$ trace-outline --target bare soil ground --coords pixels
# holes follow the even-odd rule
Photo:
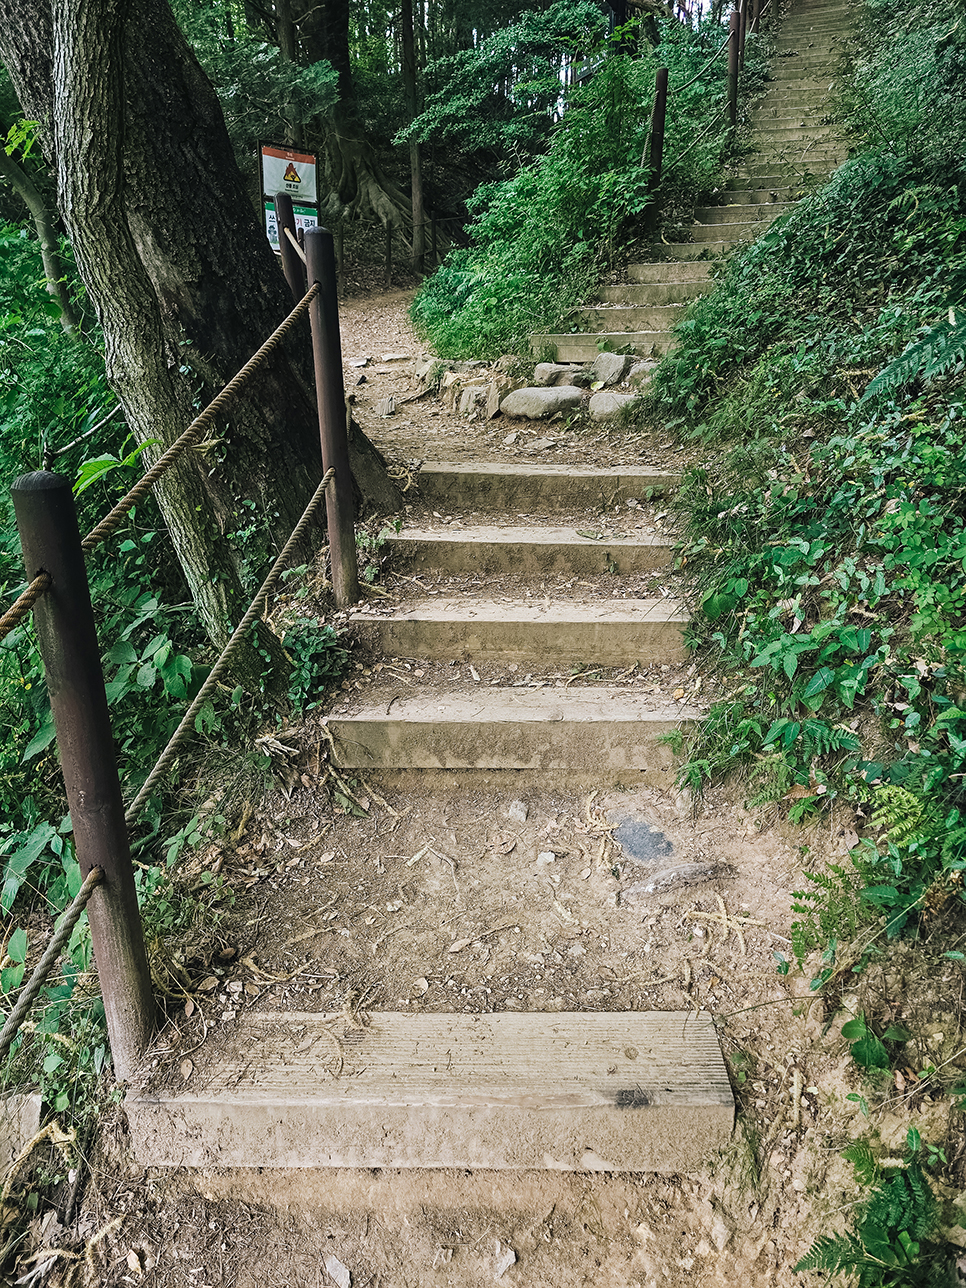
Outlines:
[[[790,955],[791,903],[807,868],[844,857],[866,821],[840,809],[806,832],[745,810],[740,783],[701,800],[634,785],[553,787],[521,775],[405,773],[340,781],[326,776],[326,716],[362,692],[385,697],[435,683],[569,686],[605,680],[643,687],[659,701],[702,703],[709,695],[695,666],[583,672],[372,657],[360,652],[349,679],[302,723],[274,732],[280,790],[246,807],[232,835],[190,858],[184,879],[223,881],[223,915],[169,957],[169,1019],[152,1057],[157,1085],[203,1087],[206,1062],[231,1035],[245,1008],[319,1011],[356,1017],[376,1009],[438,1012],[702,1009],[714,1012],[740,1111],[732,1147],[699,1174],[674,1176],[536,1174],[144,1170],[130,1157],[122,1111],[96,1147],[80,1223],[69,1233],[39,1213],[29,1245],[73,1248],[44,1282],[57,1283],[87,1256],[94,1283],[206,1288],[448,1285],[471,1288],[496,1282],[551,1288],[581,1285],[782,1288],[803,1281],[791,1271],[817,1234],[835,1228],[858,1193],[840,1149],[867,1128],[862,1099],[868,1093],[833,1022],[835,1007],[810,995],[810,970],[778,974],[776,954]],[[421,352],[404,319],[405,292],[347,300],[342,313],[345,360],[373,357],[356,403],[357,417],[392,461],[521,459],[527,447],[502,444],[508,428],[447,415],[429,398],[405,406],[405,414],[377,421],[371,410],[378,398],[413,393],[406,362],[380,362],[381,354]],[[944,1059],[963,1045],[950,995],[955,964],[936,959],[936,976],[909,989],[901,956],[865,975],[863,1002],[908,1020],[912,1010],[937,1035],[929,1052],[909,1052],[909,1073],[877,1088],[876,1129],[889,1149],[900,1150],[910,1120],[926,1139],[947,1139],[951,1185],[966,1152],[961,1117],[950,1121],[949,1100],[919,1089],[912,1067],[928,1055]],[[552,459],[678,467],[683,457],[643,436],[576,429]],[[659,506],[594,517],[612,530],[665,531]],[[629,594],[670,593],[674,587],[663,573],[620,586]],[[415,592],[403,573],[382,583],[392,602]],[[846,993],[838,1000],[854,1012],[860,1000]]]

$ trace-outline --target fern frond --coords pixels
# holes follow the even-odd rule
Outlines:
[[[821,1236],[812,1246],[809,1251],[793,1268],[794,1273],[811,1270],[835,1272],[862,1264],[866,1260],[862,1245],[853,1235],[837,1234],[832,1236]]]
[[[931,379],[946,373],[966,358],[966,315],[950,308],[948,319],[928,329],[921,339],[909,345],[871,381],[859,402],[864,402],[878,394],[896,389],[921,372],[924,379]]]
[[[918,831],[924,819],[925,811],[922,801],[907,789],[893,785],[884,785],[876,789],[874,800],[875,804],[871,820],[874,827],[884,828],[892,842],[897,845],[903,845]]]

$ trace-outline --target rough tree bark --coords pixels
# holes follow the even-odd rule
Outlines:
[[[216,95],[178,29],[165,0],[0,0],[0,51],[26,114],[39,122],[42,143],[57,169],[60,207],[83,279],[99,313],[105,336],[108,373],[137,437],[169,443],[274,329],[291,307],[290,296],[235,162]],[[248,602],[227,534],[254,510],[264,524],[269,548],[282,544],[320,478],[321,469],[307,324],[268,360],[207,452],[195,451],[158,486],[159,502],[200,614],[212,641],[221,645]],[[386,503],[395,489],[369,457]],[[262,667],[253,648],[241,667],[249,676]]]
[[[418,112],[419,104],[416,55],[412,0],[401,0],[402,71],[408,118],[411,124]],[[409,142],[412,197],[413,238],[412,247],[412,259],[414,272],[420,275],[424,272],[425,247],[426,241],[420,148],[418,141],[414,138]]]
[[[344,219],[346,210],[353,216],[375,215],[385,226],[402,231],[408,230],[412,218],[407,195],[384,175],[358,114],[352,79],[349,45],[350,0],[297,0],[304,8],[296,20],[307,63],[328,60],[338,75],[339,100],[326,118],[325,179],[329,195],[323,206],[324,217]]]

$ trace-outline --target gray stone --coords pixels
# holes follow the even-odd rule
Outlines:
[[[630,369],[626,378],[628,383],[635,387],[639,387],[649,382],[651,375],[658,364],[650,360],[635,362]]]
[[[396,406],[394,397],[390,396],[380,400],[376,404],[374,410],[376,415],[383,417],[388,417],[394,415],[396,411]]]
[[[635,395],[623,395],[607,390],[602,390],[592,396],[589,405],[589,412],[592,418],[599,420],[611,420],[617,417],[622,407],[634,401]]]
[[[649,864],[672,853],[672,844],[660,830],[641,819],[624,818],[614,832],[614,837],[624,852],[625,857],[634,862]]]
[[[558,413],[574,409],[580,405],[581,391],[573,385],[549,388],[525,388],[511,392],[501,403],[500,408],[503,414],[513,418],[544,419]]]
[[[608,352],[601,352],[591,365],[589,374],[593,383],[600,381],[606,386],[618,383],[622,380],[633,360],[627,356]]]
[[[571,368],[565,365],[556,363],[537,363],[534,372],[534,385],[538,387],[545,387],[555,385],[560,378],[567,378],[568,384]]]
[[[556,446],[556,440],[544,438],[540,438],[531,441],[529,446],[532,451],[540,451],[547,450]]]
[[[487,396],[487,386],[473,385],[464,390],[460,397],[459,408],[459,413],[464,416],[470,416],[481,403],[485,401]]]
[[[515,800],[510,803],[507,812],[507,816],[511,820],[523,823],[527,821],[529,811],[527,805],[522,800]]]

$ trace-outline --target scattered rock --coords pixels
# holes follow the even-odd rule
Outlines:
[[[589,370],[589,375],[592,383],[601,382],[606,386],[620,382],[634,360],[630,357],[609,352],[601,352],[593,362]]]
[[[527,821],[529,811],[527,806],[522,800],[515,800],[509,805],[507,813],[509,819],[523,823]]]
[[[385,353],[381,355],[380,361],[385,362],[394,362],[407,361],[412,359],[412,355],[404,353]]]
[[[652,360],[643,360],[634,363],[627,374],[626,379],[629,384],[638,388],[649,382],[651,375],[658,364]]]
[[[571,368],[565,365],[556,363],[538,363],[534,371],[534,385],[538,387],[545,387],[555,385],[559,377],[567,377],[569,382],[569,377],[571,373]]]
[[[514,431],[506,435],[502,441],[504,445],[511,446],[515,444],[520,436],[518,432]]]
[[[507,1245],[503,1245],[499,1238],[495,1240],[494,1263],[494,1279],[501,1279],[508,1268],[515,1263],[517,1259],[515,1251]]]
[[[442,377],[439,391],[441,400],[446,407],[452,409],[457,395],[463,384],[460,374],[452,370],[447,370]]]
[[[486,403],[486,419],[491,419],[500,414],[501,403],[508,394],[520,388],[522,382],[511,379],[507,377],[503,377],[491,382],[488,388]]]
[[[480,404],[486,400],[488,391],[486,386],[474,384],[464,389],[460,397],[459,408],[460,415],[469,416]]]
[[[619,394],[609,390],[601,390],[591,397],[589,405],[589,413],[592,418],[598,420],[611,420],[616,418],[623,407],[634,400],[635,396]]]
[[[422,361],[417,366],[414,372],[414,379],[416,383],[420,384],[429,383],[430,373],[444,365],[437,359],[431,358],[427,358]],[[448,365],[445,369],[449,370]]]
[[[375,405],[374,411],[376,415],[384,418],[394,415],[396,411],[395,399],[391,396],[380,400]]]
[[[324,1257],[325,1268],[328,1275],[337,1288],[351,1288],[351,1274],[348,1268],[334,1255],[329,1254]]]
[[[530,387],[513,391],[501,402],[500,409],[503,414],[513,418],[544,419],[558,413],[571,410],[579,406],[581,399],[581,391],[573,385],[550,388],[540,388]]]
[[[363,357],[363,358],[350,361],[348,365],[354,368],[362,368],[368,365],[372,361],[371,357]]]
[[[547,450],[556,446],[556,440],[540,438],[532,441],[529,446],[532,451],[540,451]]]
[[[614,839],[621,847],[626,858],[632,861],[646,864],[653,863],[656,859],[670,855],[673,848],[671,843],[659,829],[640,819],[624,818],[614,831]]]

